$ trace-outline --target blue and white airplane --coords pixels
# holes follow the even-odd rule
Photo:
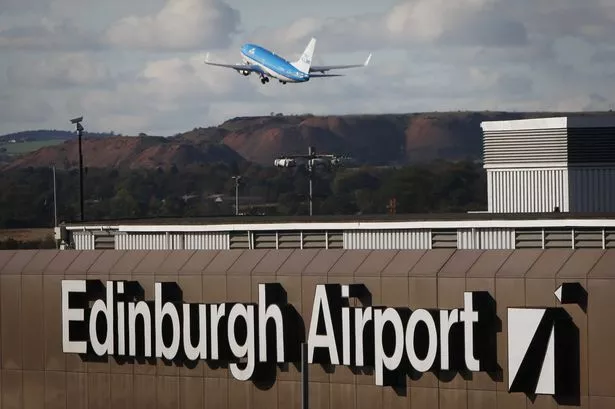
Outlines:
[[[228,64],[212,62],[209,61],[209,53],[207,53],[205,64],[235,69],[240,74],[247,76],[253,73],[260,76],[262,84],[268,83],[270,78],[278,79],[282,84],[291,83],[301,83],[309,81],[312,78],[334,77],[343,76],[338,74],[326,74],[327,71],[338,69],[342,69],[367,66],[371,58],[371,53],[363,64],[347,65],[312,66],[312,59],[316,43],[316,39],[312,38],[300,58],[294,62],[290,62],[277,54],[258,45],[249,43],[242,46],[241,53],[243,64]]]

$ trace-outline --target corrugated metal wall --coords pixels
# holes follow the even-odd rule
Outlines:
[[[459,229],[457,233],[458,237],[458,249],[515,249],[515,229]]]
[[[519,130],[485,131],[483,140],[484,152],[484,165],[501,164],[543,163],[554,163],[559,162],[564,164],[567,160],[567,128],[560,128],[558,129],[535,129]]]
[[[488,211],[497,213],[532,212],[550,212],[558,205],[561,212],[615,212],[615,167],[579,167],[581,168],[523,169],[487,169],[488,193]]]
[[[611,212],[615,211],[615,167],[585,167],[581,168],[571,168],[569,171],[570,195],[570,202],[571,211],[578,212]]]
[[[488,211],[499,213],[548,212],[552,212],[557,205],[562,212],[569,211],[569,195],[568,170],[564,168],[555,168],[549,169],[544,168],[540,169],[487,169],[488,189]]]
[[[431,249],[431,233],[429,229],[424,230],[415,230],[411,231],[405,230],[385,230],[363,231],[346,231],[343,233],[344,249]]]
[[[223,250],[229,249],[229,233],[223,232],[208,232],[206,233],[187,233],[183,234],[184,240],[184,248],[189,250],[196,249]]]
[[[75,246],[75,249],[84,250],[95,250],[95,237],[93,233],[89,231],[77,231],[73,233],[73,238]]]
[[[115,236],[115,249],[120,250],[134,250],[138,249],[153,250],[176,250],[180,249],[195,250],[225,250],[229,248],[229,237],[228,233],[221,232],[205,233],[120,233]]]
[[[72,247],[78,250],[106,249],[127,250],[217,250],[246,249],[342,249],[378,250],[383,249],[401,250],[446,248],[457,249],[481,249],[486,250],[532,248],[615,248],[615,227],[580,226],[574,227],[563,226],[518,228],[510,227],[478,227],[394,230],[333,230],[324,232],[302,231],[267,232],[267,237],[257,237],[251,232],[233,232],[233,234],[242,233],[233,239],[229,232],[202,232],[194,233],[172,232],[142,233],[107,232],[103,234],[98,231],[87,232],[77,231],[73,233]]]

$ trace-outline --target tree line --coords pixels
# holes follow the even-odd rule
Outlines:
[[[169,169],[87,169],[84,175],[85,220],[95,221],[139,218],[224,216],[235,214],[235,182],[232,175],[241,175],[239,190],[241,213],[260,215],[306,215],[309,210],[309,176],[304,168],[283,169],[249,164],[244,165],[200,164],[179,169],[174,166]],[[435,162],[430,164],[401,167],[362,167],[349,169],[339,168],[328,171],[317,171],[313,176],[313,198],[314,214],[325,215],[381,214],[389,213],[391,201],[395,199],[397,213],[462,212],[486,208],[486,178],[482,166],[472,162]],[[0,228],[21,228],[52,227],[54,222],[53,172],[48,168],[26,168],[4,172],[0,181]],[[79,170],[66,171],[56,170],[57,216],[58,222],[79,221]]]

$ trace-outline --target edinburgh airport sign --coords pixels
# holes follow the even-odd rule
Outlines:
[[[486,292],[463,292],[463,305],[453,309],[411,309],[404,307],[372,306],[369,291],[364,285],[321,284],[316,286],[309,325],[305,325],[302,318],[287,300],[284,289],[278,283],[258,284],[258,303],[185,303],[177,283],[154,283],[154,300],[146,301],[139,283],[131,281],[107,281],[105,286],[99,280],[62,280],[62,310],[63,352],[83,355],[84,359],[109,356],[126,359],[144,360],[161,359],[174,362],[221,361],[228,363],[232,375],[239,380],[253,380],[260,366],[301,361],[301,343],[307,340],[308,363],[315,364],[373,368],[375,383],[379,385],[394,385],[400,373],[439,371],[493,371],[497,369],[496,334],[499,330],[494,299]],[[554,327],[559,315],[553,313],[558,308],[522,310],[509,321],[521,326],[513,330],[519,340],[512,366],[517,372],[533,362],[529,344],[540,323],[541,328]],[[533,383],[532,392],[555,394],[555,382],[544,381],[547,368],[537,372],[543,384]],[[554,358],[553,334],[548,333],[538,353],[545,355],[547,360]],[[528,386],[518,379],[509,389],[527,390]],[[525,323],[534,323],[536,328],[522,328]]]

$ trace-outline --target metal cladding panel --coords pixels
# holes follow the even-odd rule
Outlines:
[[[567,128],[559,129],[545,129],[547,130],[535,129],[510,131],[485,131],[484,134],[483,144],[484,156],[483,160],[485,165],[536,163],[552,163],[556,162],[563,163],[567,162]]]
[[[544,169],[487,170],[488,186],[488,211],[498,213],[513,213],[552,212],[556,206],[563,212],[570,211],[569,200],[568,170],[564,168],[554,169]]]
[[[129,233],[116,235],[116,249],[119,250],[217,250],[224,250],[229,248],[228,243],[228,233],[163,233]]]
[[[137,234],[127,233],[125,234],[119,234],[115,236],[116,244],[115,248],[118,250],[167,250],[167,238],[165,233],[141,233]]]
[[[615,163],[615,127],[606,127],[602,128],[576,128],[568,130],[568,163],[581,164]]]
[[[480,249],[490,250],[495,249],[515,249],[515,233],[514,229],[486,229],[479,232],[480,245]]]
[[[476,249],[485,250],[496,249],[500,250],[515,249],[515,231],[511,227],[510,229],[503,228],[499,229],[458,229],[458,237],[459,249]]]
[[[93,250],[95,247],[95,238],[92,232],[76,232],[73,234],[73,238],[76,250]]]
[[[213,232],[209,233],[187,233],[183,234],[184,240],[184,248],[188,250],[225,250],[229,249],[229,233],[221,232]]]
[[[615,211],[615,166],[611,167],[594,167],[572,168],[569,171],[570,195],[570,207],[572,212],[610,212]]]
[[[385,230],[363,231],[345,231],[343,235],[344,245],[344,249],[353,249],[361,250],[365,249],[382,250],[388,249],[393,250],[426,249],[431,249],[431,234],[430,230]]]
[[[458,245],[459,249],[477,249],[480,244],[477,235],[478,235],[475,229],[461,229],[457,231],[458,241]]]

